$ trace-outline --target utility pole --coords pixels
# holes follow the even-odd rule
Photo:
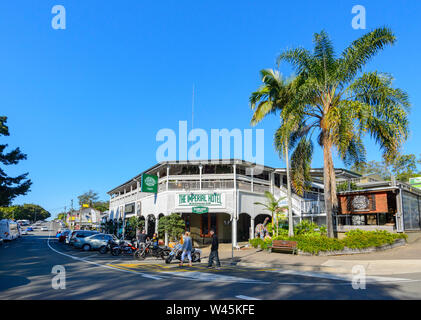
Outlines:
[[[192,100],[192,130],[194,127],[194,95],[195,87],[193,83],[193,87]]]

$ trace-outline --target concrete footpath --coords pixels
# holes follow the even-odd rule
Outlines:
[[[234,257],[232,260],[232,250],[230,244],[220,244],[219,255],[222,265],[230,265],[232,264],[244,267],[261,268],[272,268],[305,271],[340,273],[352,273],[353,266],[360,265],[364,267],[367,275],[386,275],[416,273],[421,273],[421,233],[409,233],[407,245],[383,251],[364,254],[359,254],[335,256],[303,256],[279,253],[270,253],[259,249],[249,248],[234,249]],[[209,248],[202,248],[203,262],[207,262],[207,258],[209,255]]]

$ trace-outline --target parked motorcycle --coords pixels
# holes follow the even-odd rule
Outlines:
[[[124,240],[115,241],[113,240],[109,240],[107,244],[107,246],[104,246],[99,249],[100,253],[105,253],[109,250],[113,256],[117,256],[123,253],[124,254],[129,254],[131,255],[138,249],[129,242]]]
[[[173,247],[173,248],[165,260],[165,261],[168,265],[174,259],[181,261],[182,251],[182,245],[178,243]],[[200,249],[192,248],[191,254],[192,260],[192,262],[201,262],[201,251]]]
[[[140,246],[139,250],[135,251],[134,254],[134,258],[139,260],[143,260],[144,259],[148,256],[150,256],[158,258],[165,260],[171,251],[167,246],[154,246],[154,245],[151,241],[147,241],[144,245]]]
[[[99,250],[100,253],[103,254],[107,253],[108,251],[112,252],[113,248],[120,246],[118,242],[113,240],[109,240],[106,245],[100,247]]]

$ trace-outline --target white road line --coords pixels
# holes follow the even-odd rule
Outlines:
[[[260,299],[251,297],[243,295],[240,295],[236,296],[236,298],[246,300],[262,300]]]
[[[271,270],[267,272],[279,273],[277,274],[295,275],[309,277],[321,278],[333,280],[348,281],[346,282],[352,281],[354,275],[344,274],[340,275],[336,274],[333,274],[318,272],[296,271],[294,270]],[[398,278],[378,276],[366,276],[366,282],[376,283],[383,282],[408,282],[415,281],[410,279]]]
[[[161,274],[166,274],[173,275],[186,278],[193,280],[205,281],[220,282],[226,282],[247,283],[251,283],[268,284],[271,282],[266,282],[258,280],[242,278],[233,276],[222,275],[220,274],[200,272],[196,271],[188,272],[166,271],[162,271]]]
[[[109,262],[106,263],[108,264],[113,264],[114,262],[118,262],[122,260],[116,259],[118,260],[113,260]]]
[[[94,254],[84,257],[86,259],[91,257],[98,256],[95,254]]]
[[[96,263],[88,260],[67,254],[61,252],[53,248],[50,244],[50,236],[47,241],[47,244],[50,249],[55,252],[62,255],[70,258],[76,260],[82,261],[87,263],[116,271],[120,271],[122,272],[140,275],[144,277],[153,279],[158,280],[164,279],[163,278],[133,271],[120,269],[105,265]]]

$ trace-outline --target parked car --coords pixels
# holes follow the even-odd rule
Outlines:
[[[27,230],[22,230],[21,233],[21,235],[28,235],[28,234]]]
[[[73,246],[77,247],[80,240],[86,237],[99,233],[98,231],[82,230],[76,230],[78,231],[73,231],[69,241],[69,244]]]
[[[31,232],[29,231],[33,231],[33,228],[32,227],[28,227],[27,226],[26,231]]]
[[[41,231],[48,231],[48,228],[46,227],[41,227]]]
[[[65,230],[61,232],[59,238],[58,236],[58,241],[61,242],[65,242],[67,237],[71,231],[69,230]]]
[[[107,245],[109,240],[118,241],[117,237],[115,235],[98,233],[84,238],[77,238],[80,240],[73,243],[74,247],[79,248],[80,248],[85,251],[95,250],[99,250],[106,251]]]

